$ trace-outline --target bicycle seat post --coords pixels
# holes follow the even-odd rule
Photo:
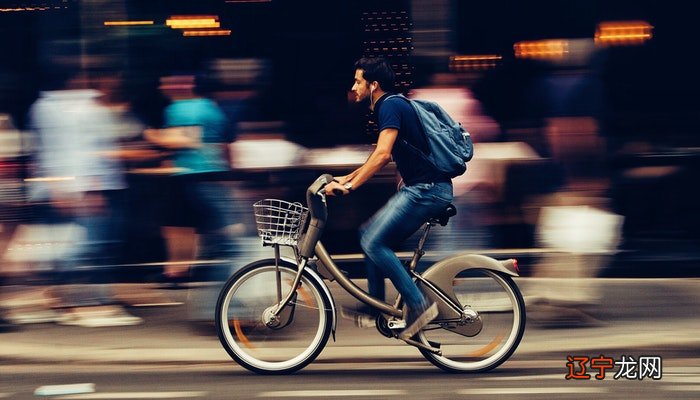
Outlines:
[[[421,258],[425,253],[423,249],[425,243],[429,234],[429,232],[434,223],[430,222],[426,222],[424,225],[424,231],[415,250],[411,260],[408,266],[409,271],[414,271],[416,268],[418,263]]]

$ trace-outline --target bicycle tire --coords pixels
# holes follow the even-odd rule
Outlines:
[[[263,321],[263,311],[277,304],[276,268],[274,258],[254,262],[243,267],[228,279],[219,296],[216,307],[216,327],[220,342],[229,355],[240,365],[249,370],[262,374],[283,374],[295,372],[309,364],[318,356],[325,346],[331,333],[333,317],[332,300],[319,282],[307,272],[302,273],[301,283],[287,308],[288,318],[282,317],[282,323],[274,328],[268,327]],[[297,272],[297,266],[289,262],[280,261],[279,268],[282,285],[282,298],[286,295]]]
[[[436,354],[424,349],[418,349],[431,363],[448,372],[465,373],[485,372],[497,367],[507,360],[514,353],[523,336],[526,322],[526,313],[524,301],[521,292],[511,277],[503,273],[487,269],[464,268],[453,279],[451,289],[462,307],[468,307],[478,313],[482,327],[475,327],[471,333],[468,327],[462,328],[447,324],[430,324],[416,335],[416,339],[424,344],[434,346],[438,343],[443,355]],[[464,333],[469,331],[469,337]]]

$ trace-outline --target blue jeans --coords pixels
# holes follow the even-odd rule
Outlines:
[[[428,219],[440,213],[453,200],[452,183],[421,183],[408,186],[404,186],[367,222],[360,229],[360,243],[365,255],[368,277],[369,294],[384,301],[385,297],[384,276],[388,276],[409,308],[417,308],[425,306],[427,302],[415,283],[392,249],[398,246],[421,227]]]

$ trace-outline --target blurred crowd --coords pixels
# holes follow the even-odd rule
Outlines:
[[[155,273],[141,267],[142,280],[153,280],[175,286],[189,281],[221,282],[230,275],[237,252],[236,236],[242,235],[243,225],[235,220],[235,203],[228,177],[220,175],[231,170],[230,143],[234,141],[235,127],[231,122],[251,95],[250,84],[214,96],[208,91],[204,71],[179,72],[160,77],[158,89],[164,101],[161,126],[149,126],[133,112],[123,96],[124,86],[120,75],[111,71],[81,69],[79,57],[56,57],[56,62],[41,74],[41,90],[28,112],[26,129],[16,129],[10,115],[4,114],[0,135],[3,142],[2,161],[0,240],[1,276],[11,284],[24,285],[39,281],[48,290],[41,291],[45,307],[37,312],[18,310],[2,311],[2,325],[38,322],[50,322],[87,327],[133,325],[141,323],[141,318],[130,314],[115,297],[110,284],[129,281],[126,265],[139,266],[154,260],[160,266]],[[218,290],[215,285],[192,293],[192,320],[213,320],[213,306]]]

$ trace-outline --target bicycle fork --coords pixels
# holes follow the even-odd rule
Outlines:
[[[297,253],[298,266],[298,270],[291,284],[289,292],[283,297],[282,290],[281,273],[279,269],[280,259],[281,259],[279,246],[274,244],[275,260],[275,269],[276,281],[277,303],[267,308],[263,314],[263,321],[269,328],[282,328],[288,324],[293,314],[294,308],[293,303],[297,293],[297,288],[299,287],[304,269],[308,261],[306,258],[300,258]]]

